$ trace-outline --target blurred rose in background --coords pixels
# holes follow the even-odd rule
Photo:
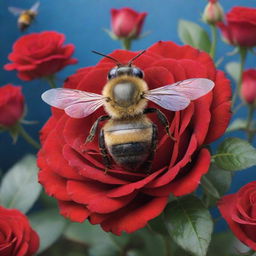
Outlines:
[[[0,126],[8,127],[13,126],[22,118],[24,111],[24,97],[22,93],[22,88],[19,86],[13,86],[12,84],[8,84],[1,87],[0,88],[0,114],[1,112],[0,119]]]
[[[14,44],[12,53],[9,54],[8,59],[12,62],[4,66],[5,70],[11,71],[14,70],[18,71],[18,77],[22,80],[27,81],[39,78],[51,76],[62,69],[68,65],[77,63],[77,60],[72,57],[75,48],[73,44],[64,45],[65,38],[64,34],[59,33],[54,31],[47,31],[45,32],[37,33],[33,33],[20,37]]]

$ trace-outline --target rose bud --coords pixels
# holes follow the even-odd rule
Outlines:
[[[112,17],[111,20],[112,32],[119,38],[136,38],[140,35],[144,21],[145,18],[147,14],[146,12],[140,13],[139,13],[134,10],[130,8],[123,8],[118,10],[116,9],[111,9],[111,13]]]
[[[242,7],[237,7],[231,8],[231,11],[226,14],[226,22],[218,23],[218,26],[221,30],[222,35],[224,40],[228,43],[232,45],[246,47],[251,47],[256,46],[256,8]]]
[[[23,213],[18,210],[14,209],[7,209],[0,206],[0,232],[1,236],[0,243],[0,255],[7,256],[30,256],[35,255],[39,247],[39,238],[37,234],[31,227],[29,222],[27,218]]]
[[[140,13],[139,13],[134,10],[130,8],[123,8],[118,10],[116,9],[111,9],[111,23],[112,31],[110,31],[106,30],[106,31],[110,36],[111,38],[115,40],[117,39],[122,41],[123,47],[123,48],[128,50],[131,48],[131,44],[132,40],[139,38],[145,18],[147,14],[146,12]]]
[[[37,78],[48,77],[53,75],[68,65],[77,63],[77,60],[72,57],[74,50],[74,45],[70,44],[66,45],[63,45],[65,39],[65,35],[52,31],[48,31],[39,33],[34,33],[27,35],[23,36],[16,41],[13,46],[13,51],[8,57],[12,63],[4,65],[4,69],[9,71],[14,70],[18,70],[18,77],[22,80],[27,81],[32,80]]]
[[[0,126],[9,127],[13,126],[18,123],[18,121],[22,118],[24,111],[24,97],[22,93],[21,88],[20,86],[14,86],[11,84],[7,84],[7,85],[0,87]]]
[[[241,95],[245,102],[249,104],[251,104],[255,103],[256,97],[256,69],[249,69],[245,71],[244,70],[243,75],[241,91]]]
[[[214,25],[219,22],[223,21],[224,17],[224,12],[222,7],[217,0],[210,0],[206,6],[204,10],[202,18],[204,22],[208,23],[209,24]]]
[[[254,181],[242,187],[237,193],[225,196],[218,202],[218,207],[220,211],[222,216],[226,221],[232,231],[239,240],[252,249],[256,251],[256,209],[255,205],[256,199],[256,182]]]
[[[93,141],[85,144],[86,139],[93,124],[100,116],[105,115],[104,108],[100,108],[87,117],[76,119],[69,116],[61,109],[52,108],[52,115],[41,131],[41,137],[42,147],[38,154],[39,180],[47,194],[57,199],[61,214],[74,222],[82,222],[87,219],[93,224],[100,224],[104,230],[119,235],[123,232],[131,233],[146,226],[149,221],[162,213],[168,202],[169,195],[181,196],[191,193],[199,186],[201,177],[208,171],[211,160],[210,152],[203,146],[214,141],[224,133],[231,117],[230,108],[231,87],[229,82],[222,71],[216,70],[214,63],[208,54],[188,46],[179,46],[172,42],[158,42],[146,50],[133,64],[144,72],[144,79],[150,90],[191,78],[208,78],[215,83],[213,90],[206,95],[191,102],[187,108],[181,111],[169,111],[160,107],[159,108],[166,116],[168,120],[176,141],[169,138],[160,122],[154,114],[148,116],[158,127],[158,142],[150,171],[146,171],[142,168],[130,171],[117,165],[111,158],[111,165],[106,174],[105,167],[98,143],[98,133]],[[103,58],[97,65],[81,69],[66,80],[64,87],[100,94],[107,81],[108,72],[117,64],[108,58]],[[137,52],[118,50],[108,55],[122,63],[127,63],[139,53]],[[154,103],[148,101],[148,107],[154,107]]]

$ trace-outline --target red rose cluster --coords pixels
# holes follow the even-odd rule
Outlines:
[[[12,63],[5,65],[5,69],[9,71],[14,70],[18,70],[18,77],[22,80],[29,81],[37,78],[46,77],[54,74],[62,69],[68,65],[77,63],[77,60],[72,57],[74,50],[74,45],[70,44],[64,46],[65,36],[62,34],[52,31],[48,31],[40,33],[33,33],[24,36],[18,39],[13,46],[13,52],[9,55],[9,59]]]
[[[225,196],[219,201],[218,206],[221,213],[223,217],[227,222],[230,228],[239,240],[241,241],[249,247],[254,250],[256,250],[256,181],[249,183],[241,188],[237,193]]]
[[[150,116],[159,129],[158,142],[151,175],[141,171],[133,172],[126,171],[114,165],[105,175],[101,156],[96,139],[92,143],[84,144],[85,140],[94,121],[105,112],[101,108],[88,117],[81,119],[72,119],[61,110],[53,109],[52,115],[41,131],[41,141],[43,146],[38,155],[38,164],[40,168],[39,179],[48,194],[55,197],[58,201],[61,214],[69,218],[73,221],[82,222],[87,219],[93,224],[100,224],[105,231],[110,231],[118,235],[124,231],[130,233],[145,226],[147,222],[160,214],[168,203],[168,196],[172,193],[176,196],[181,196],[190,193],[196,189],[200,181],[201,176],[207,172],[210,164],[210,153],[204,146],[220,137],[224,132],[230,120],[230,103],[231,91],[230,84],[221,71],[216,70],[213,62],[207,53],[195,49],[189,46],[179,46],[171,42],[159,42],[147,49],[146,53],[136,60],[134,64],[144,71],[147,84],[150,89],[174,83],[174,82],[190,78],[209,78],[215,82],[215,87],[210,93],[193,102],[184,111],[172,112],[161,109],[169,119],[171,133],[177,138],[176,142],[170,139],[155,116]],[[106,82],[108,72],[115,64],[110,60],[105,58],[95,66],[81,69],[67,80],[64,87],[86,91],[100,94]],[[122,50],[118,50],[109,55],[123,63],[127,63],[138,53]],[[154,103],[149,103],[149,107],[153,107]]]
[[[0,255],[5,256],[31,256],[35,254],[39,247],[39,238],[36,232],[31,228],[28,220],[25,215],[23,215],[20,211],[13,209],[6,209],[0,206]]]

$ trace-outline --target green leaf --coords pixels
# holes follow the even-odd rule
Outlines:
[[[32,227],[38,234],[40,238],[40,247],[38,253],[39,253],[45,250],[53,244],[62,234],[67,224],[67,220],[66,220],[60,215],[59,214],[57,209],[52,209],[50,210],[46,210],[35,213],[30,215],[29,218],[31,222]]]
[[[1,197],[0,200],[0,204],[8,208],[15,208],[20,210],[24,213],[28,212],[28,211],[33,205],[39,196],[41,190],[41,186],[38,182],[37,173],[38,173],[38,169],[36,165],[36,157],[32,155],[28,155],[23,158],[10,169],[3,178],[2,183],[0,187],[0,193]]]
[[[238,83],[239,79],[240,70],[240,66],[239,62],[229,62],[226,66],[225,68],[228,74],[233,78],[236,83]]]
[[[111,39],[116,40],[118,40],[118,38],[113,32],[108,29],[103,28],[103,31],[107,33]]]
[[[214,186],[210,180],[207,176],[203,176],[201,180],[201,185],[204,191],[211,196],[216,199],[219,199],[220,197],[220,195],[218,191]]]
[[[104,232],[98,225],[92,225],[87,221],[83,223],[71,223],[66,230],[64,234],[66,238],[87,245],[89,248],[89,255],[92,256],[111,256],[120,255],[121,247],[120,249],[119,245],[112,241],[108,234],[109,233]]]
[[[128,253],[129,256],[146,256],[163,256],[167,255],[164,241],[162,236],[154,232],[151,232],[148,228],[144,228],[132,234],[132,237]]]
[[[211,216],[209,212],[203,205],[201,201],[197,198],[191,195],[190,195],[170,203],[165,211],[165,216],[167,223],[167,227],[170,235],[173,240],[183,249],[187,251],[196,256],[205,256],[207,252],[208,247],[211,240],[211,236],[213,229],[213,222]]]
[[[164,217],[162,213],[161,215],[155,218],[148,223],[150,224],[148,224],[151,229],[155,232],[160,234],[164,236],[168,236],[169,235],[164,222]]]
[[[223,142],[222,142],[217,151],[217,154],[212,156],[215,161],[216,165],[220,168],[230,171],[235,171],[245,169],[250,167],[256,165],[256,149],[246,141],[239,138],[228,138]]]
[[[246,120],[242,119],[237,119],[233,121],[229,126],[226,131],[227,132],[231,132],[239,130],[243,130],[246,129],[247,124]]]
[[[205,193],[203,198],[205,203],[208,207],[214,206],[215,205],[217,200],[224,194],[225,194],[230,187],[232,179],[232,175],[231,172],[228,172],[219,168],[213,163],[212,163],[209,171],[201,180],[201,185]]]
[[[219,168],[213,163],[212,163],[209,171],[206,175],[202,177],[201,181],[201,185],[204,191],[210,196],[216,199],[219,199],[222,195],[226,193],[230,186],[231,185],[232,175],[231,173],[226,171]]]
[[[196,23],[184,20],[180,20],[178,26],[178,33],[181,40],[184,44],[187,44],[199,49],[205,51],[209,53],[211,44],[208,34],[204,29],[197,24]]]
[[[207,256],[216,256],[216,255],[220,256],[235,255],[236,251],[237,252],[234,245],[236,240],[234,236],[231,232],[225,232],[221,233],[217,233],[213,235],[212,240],[210,244]]]
[[[231,172],[228,172],[218,167],[213,163],[212,163],[210,167],[210,168],[209,172],[205,175],[207,178],[218,192],[219,195],[221,196],[225,194],[228,190],[230,187],[232,179],[232,175]]]
[[[231,132],[235,131],[242,130],[242,131],[247,129],[247,121],[243,119],[237,119],[233,121],[229,126],[226,131],[227,132]],[[256,128],[256,123],[254,120],[252,123],[251,121],[250,129],[252,130]]]

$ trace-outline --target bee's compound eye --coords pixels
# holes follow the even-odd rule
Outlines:
[[[143,78],[144,74],[143,74],[142,70],[141,70],[138,68],[133,68],[132,72],[134,76],[141,78]]]
[[[108,73],[108,78],[109,80],[116,77],[117,75],[117,68],[112,68]]]

